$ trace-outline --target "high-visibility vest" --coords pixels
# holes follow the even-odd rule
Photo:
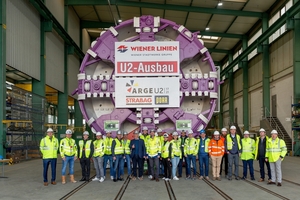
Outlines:
[[[102,139],[98,139],[100,140],[96,140],[93,142],[94,146],[94,152],[93,157],[103,157],[106,148],[105,143]]]
[[[109,139],[108,137],[104,140],[106,148],[105,151],[105,155],[111,155],[112,153],[111,149],[112,147],[112,143],[113,139],[110,137]]]
[[[66,138],[68,137],[65,138],[60,141],[60,154],[63,159],[66,156],[77,156],[77,146],[74,139],[70,138]]]
[[[83,146],[84,144],[84,140],[80,140],[79,143],[80,150],[79,157],[80,158],[82,158],[82,151],[84,147],[85,151],[85,157],[88,158],[89,158],[91,150],[90,148],[92,141],[93,140],[87,140],[85,144],[85,146]]]
[[[52,137],[51,141],[50,138],[47,134],[47,136],[43,138],[40,142],[40,150],[43,156],[43,159],[57,158],[57,154],[58,146],[59,144],[58,139],[53,136]]]
[[[169,156],[170,151],[169,153],[169,147],[171,143],[168,141],[165,143],[164,142],[160,145],[162,145],[161,156],[163,158],[168,158]]]
[[[258,148],[261,138],[259,137],[256,138],[255,147],[255,155],[254,159],[257,159],[258,154],[258,150],[259,146]],[[266,143],[268,139],[269,139],[267,135],[266,137],[265,135]]]
[[[224,155],[225,147],[224,149],[224,144],[223,140],[219,139],[220,140],[211,139],[208,146],[209,155],[212,156],[222,156]]]
[[[145,150],[147,150],[147,154],[151,157],[158,156],[156,155],[160,154],[161,150],[161,145],[160,141],[158,137],[154,136],[153,138],[150,137],[148,141],[148,148]]]
[[[116,143],[115,147],[114,152],[115,155],[119,155],[124,154],[124,146],[122,145],[122,141],[118,140],[120,139],[115,138],[114,140]]]
[[[196,139],[194,138],[188,138],[185,140],[184,151],[186,155],[197,155],[198,151],[198,143]]]
[[[270,137],[266,142],[266,156],[264,157],[268,158],[268,161],[271,162],[276,162],[279,158],[280,157],[284,158],[287,152],[287,148],[285,143],[284,140],[278,138],[278,137],[273,141]]]
[[[130,141],[128,138],[126,141],[124,140],[123,139],[124,149],[125,154],[130,154],[130,149],[129,144],[130,146]]]
[[[210,141],[210,139],[208,138],[204,138],[204,148],[206,149],[204,149],[207,154],[208,152],[208,145]],[[197,139],[198,144],[197,144],[199,148],[198,152],[199,151],[198,153],[200,153],[200,150],[201,146],[200,146],[202,138],[198,138],[200,139]]]
[[[227,150],[231,150],[233,146],[233,142],[230,134],[227,134],[226,138],[227,142]],[[235,136],[238,144],[238,150],[241,150],[240,137],[240,136],[236,134]]]
[[[144,142],[146,149],[147,149],[149,138],[150,140],[150,135],[142,135],[144,134],[140,135],[140,139],[144,140]]]
[[[172,158],[175,156],[177,156],[181,158],[182,158],[181,147],[181,140],[177,139],[179,140],[173,140],[171,141],[172,145]]]
[[[241,160],[249,160],[254,159],[255,149],[255,141],[251,138],[243,138],[242,141],[242,147]]]

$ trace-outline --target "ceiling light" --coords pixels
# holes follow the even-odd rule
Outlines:
[[[206,27],[205,30],[209,30],[209,27]]]
[[[122,19],[119,19],[118,22],[121,23],[122,21]]]
[[[218,6],[222,6],[223,5],[222,1],[219,1],[218,4]]]

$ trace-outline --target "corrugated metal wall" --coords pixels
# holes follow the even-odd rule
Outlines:
[[[91,45],[91,41],[92,42],[86,29],[83,29],[82,32],[82,50],[85,54],[86,52],[90,47]]]
[[[7,14],[7,31],[6,38],[7,36],[6,49],[6,60],[8,65],[13,67],[22,72],[29,75],[35,79],[40,80],[40,18],[38,13],[28,1],[20,0],[7,0],[6,12]]]
[[[69,34],[77,45],[80,46],[80,21],[76,14],[72,8],[69,8],[68,11],[69,16],[68,17],[68,32]]]
[[[68,93],[71,97],[72,96],[71,94],[78,86],[78,82],[77,75],[79,72],[80,63],[78,57],[74,55],[69,55],[68,58]],[[74,98],[76,97],[74,96],[73,96]]]
[[[47,7],[53,15],[64,28],[64,0],[45,0],[45,3]]]
[[[53,30],[53,32],[47,33],[46,34],[46,84],[62,92],[64,92],[64,41],[59,37],[57,33]]]

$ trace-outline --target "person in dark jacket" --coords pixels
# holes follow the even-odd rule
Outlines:
[[[187,137],[186,134],[186,130],[182,130],[181,133],[181,137],[179,139],[181,142],[181,147],[180,145],[182,155],[181,156],[178,166],[178,176],[179,174],[178,178],[181,178],[182,177],[182,173],[183,163],[186,162],[186,158],[184,152],[184,147],[185,141]],[[186,177],[187,175],[187,169],[186,171]]]
[[[88,139],[89,135],[89,133],[88,131],[84,131],[83,134],[83,140],[80,140],[79,143],[79,156],[82,172],[82,177],[80,181],[89,181],[90,173],[90,164],[91,156],[92,158],[94,151],[93,141]]]
[[[137,131],[135,131],[134,135],[134,139],[130,141],[129,147],[130,147],[131,152],[130,156],[132,160],[133,166],[132,172],[133,174],[132,179],[133,181],[136,180],[137,174],[137,165],[139,169],[138,172],[138,178],[139,180],[143,180],[143,165],[146,154],[146,150],[144,140],[140,139],[139,136],[139,132]]]

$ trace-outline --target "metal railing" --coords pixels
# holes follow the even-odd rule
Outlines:
[[[271,114],[267,107],[265,107],[264,110],[264,116],[262,116],[266,119],[268,118],[271,120],[268,120],[270,125],[272,128],[273,129],[277,130],[279,138],[283,139],[283,140],[285,139],[285,135],[281,129],[278,125],[275,119]],[[272,125],[273,123],[275,126],[274,128]]]

